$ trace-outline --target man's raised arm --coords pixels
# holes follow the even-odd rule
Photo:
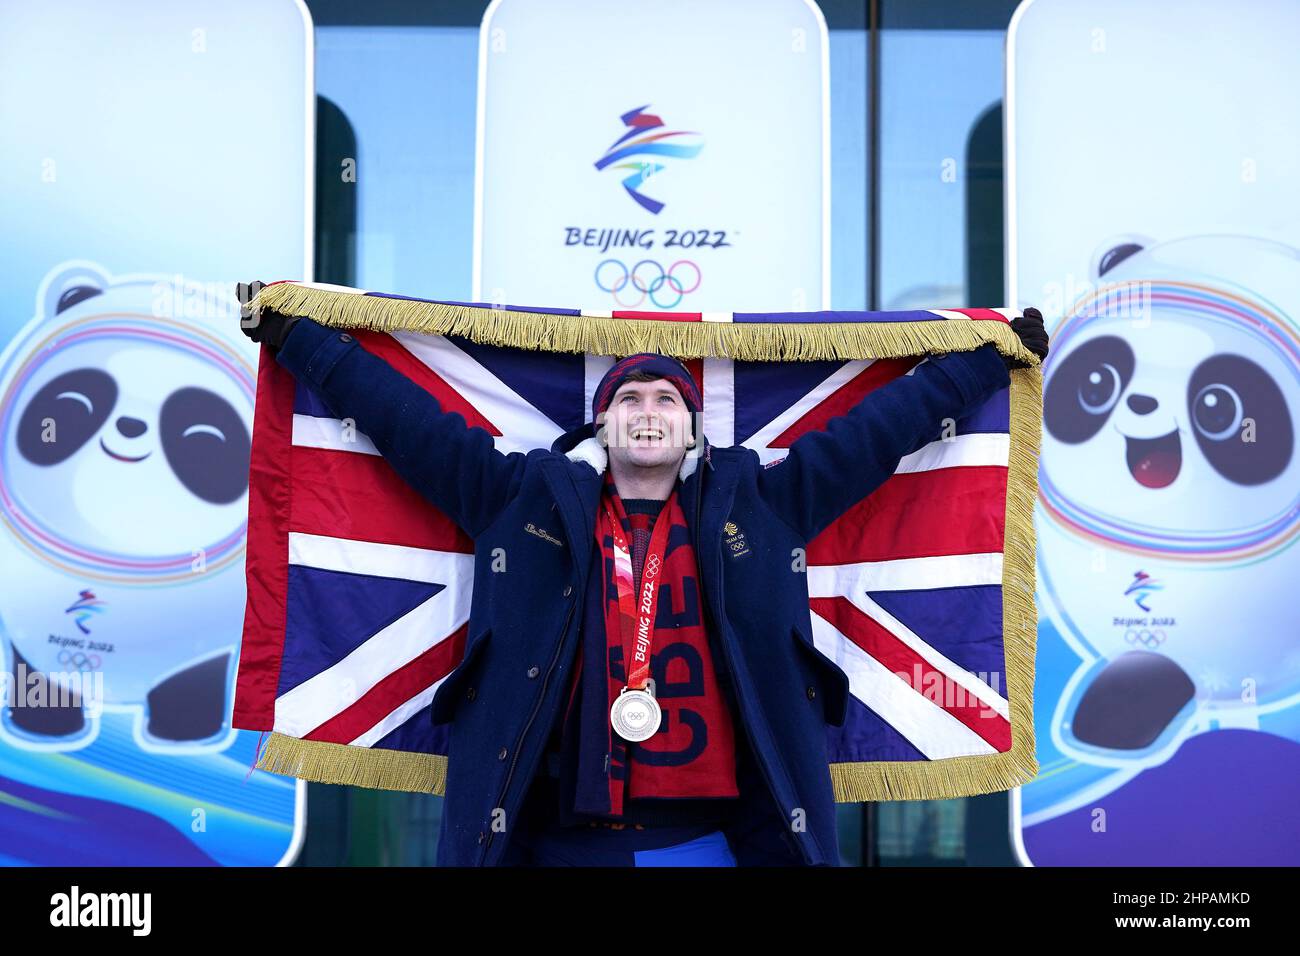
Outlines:
[[[504,454],[496,449],[491,435],[483,428],[469,427],[461,413],[443,411],[437,399],[391,365],[366,350],[347,332],[325,327],[307,317],[296,317],[276,355],[276,360],[312,389],[338,418],[351,418],[399,475],[473,538],[490,525],[513,496],[521,479],[526,455],[522,452]]]
[[[809,541],[893,475],[901,459],[939,436],[947,419],[958,419],[969,414],[999,390],[1010,385],[1009,370],[993,344],[985,344],[971,351],[946,353],[919,363],[910,374],[902,375],[868,393],[848,412],[831,419],[824,430],[807,432],[791,444],[788,457],[758,473],[758,488],[763,498],[798,533]]]

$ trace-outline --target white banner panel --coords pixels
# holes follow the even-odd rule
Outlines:
[[[480,301],[610,310],[773,311],[829,309],[829,171],[828,46],[825,22],[815,4],[801,0],[715,2],[604,0],[496,0],[485,13],[481,33],[474,297]]]
[[[66,2],[0,4],[0,409],[0,643],[9,693],[0,708],[0,792],[0,865],[272,865],[292,862],[303,840],[305,784],[252,768],[259,734],[232,728],[231,710],[244,607],[250,440],[259,347],[239,331],[235,282],[311,276],[314,99],[312,25],[305,4],[291,0],[134,0],[130,3]]]
[[[1053,340],[1044,383],[1044,426],[1037,514],[1040,625],[1036,718],[1041,776],[1019,793],[1016,823],[1024,860],[1041,865],[1296,865],[1300,857],[1300,643],[1295,618],[1300,559],[1300,229],[1300,100],[1300,6],[1289,0],[1255,0],[1229,5],[1212,0],[1032,0],[1018,8],[1009,33],[1007,112],[1009,302],[1042,308]]]

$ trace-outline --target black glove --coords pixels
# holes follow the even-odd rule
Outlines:
[[[1026,348],[1042,359],[1046,358],[1049,348],[1049,342],[1041,312],[1035,307],[1025,309],[1022,316],[1011,320],[1010,325]],[[1004,363],[1009,370],[1019,368],[1030,368],[1030,364],[1021,360],[1002,356]]]
[[[258,318],[254,321],[248,304],[265,285],[261,280],[250,283],[238,283],[236,287],[236,297],[240,304],[240,326],[242,331],[255,342],[266,344],[274,351],[278,351],[299,316],[286,316],[270,310],[263,310]]]

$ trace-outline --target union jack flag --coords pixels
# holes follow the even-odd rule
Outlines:
[[[301,760],[288,772],[311,779],[441,792],[448,728],[430,723],[430,703],[439,684],[462,658],[471,604],[473,540],[402,480],[370,443],[279,364],[264,357],[259,372],[250,491],[247,608],[235,703],[235,725],[305,742],[347,746],[354,753],[418,769],[413,775],[314,770]],[[1012,439],[1036,450],[1036,437],[1017,436],[1012,426],[1013,391],[1037,388],[1031,378],[1014,382],[936,440],[903,459],[892,477],[809,543],[806,560],[815,645],[848,675],[852,694],[844,726],[826,728],[837,800],[881,799],[872,766],[1010,758],[1014,741],[1021,775],[1033,759],[1030,700],[1033,622],[1007,628],[1003,609],[1009,586],[1032,617],[1032,579],[1006,566]],[[351,329],[358,342],[491,436],[502,453],[550,447],[558,436],[588,421],[593,390],[615,357],[487,345],[457,334]],[[801,361],[685,360],[704,397],[704,432],[712,444],[749,446],[767,466],[778,463],[800,436],[848,410],[869,392],[927,359],[919,356]],[[953,322],[1006,322],[1019,311],[978,309],[895,312],[727,313],[600,312],[462,303],[437,303],[554,315],[675,322],[786,323],[848,322],[925,329]],[[943,786],[922,775],[913,787],[893,787],[893,797],[938,797],[1002,788],[964,783],[970,777],[951,773]],[[334,296],[378,295],[340,287],[293,283]],[[1033,456],[1016,481],[1033,483]],[[1021,781],[1008,769],[999,778],[1007,787]],[[1033,530],[1021,526],[1031,557]],[[1004,634],[1022,644],[1009,655]]]

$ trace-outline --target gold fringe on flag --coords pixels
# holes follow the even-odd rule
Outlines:
[[[435,794],[440,795],[444,792],[447,762],[446,755],[406,752],[298,738],[272,731],[256,764],[257,769],[316,782],[360,786],[371,788]]]
[[[685,359],[711,357],[753,361],[799,361],[898,357],[971,350],[991,340],[1002,353],[1037,365],[1039,359],[1027,349],[1006,323],[951,320],[903,322],[774,322],[770,323],[692,322],[597,317],[457,305],[326,290],[287,282],[264,287],[249,305],[256,317],[264,310],[290,316],[307,316],[326,327],[463,336],[476,343],[536,350],[622,356],[648,351]]]
[[[1011,371],[1010,442],[1002,588],[1004,624],[1005,692],[1010,708],[1012,743],[1009,752],[928,760],[843,762],[829,764],[836,802],[851,802],[954,798],[1004,790],[1025,784],[1037,774],[1032,702],[1036,640],[1034,508],[1042,421],[1042,383],[1039,359],[1001,322],[946,320],[903,322],[686,322],[599,317],[457,305],[319,289],[287,282],[264,287],[250,304],[254,316],[266,311],[308,317],[328,327],[458,335],[483,344],[535,350],[620,356],[651,351],[683,359],[711,357],[753,361],[796,361],[901,357],[971,350],[991,341],[1002,354],[1028,362],[1032,367]],[[257,768],[313,781],[436,794],[444,793],[447,757],[298,739],[273,731]]]

